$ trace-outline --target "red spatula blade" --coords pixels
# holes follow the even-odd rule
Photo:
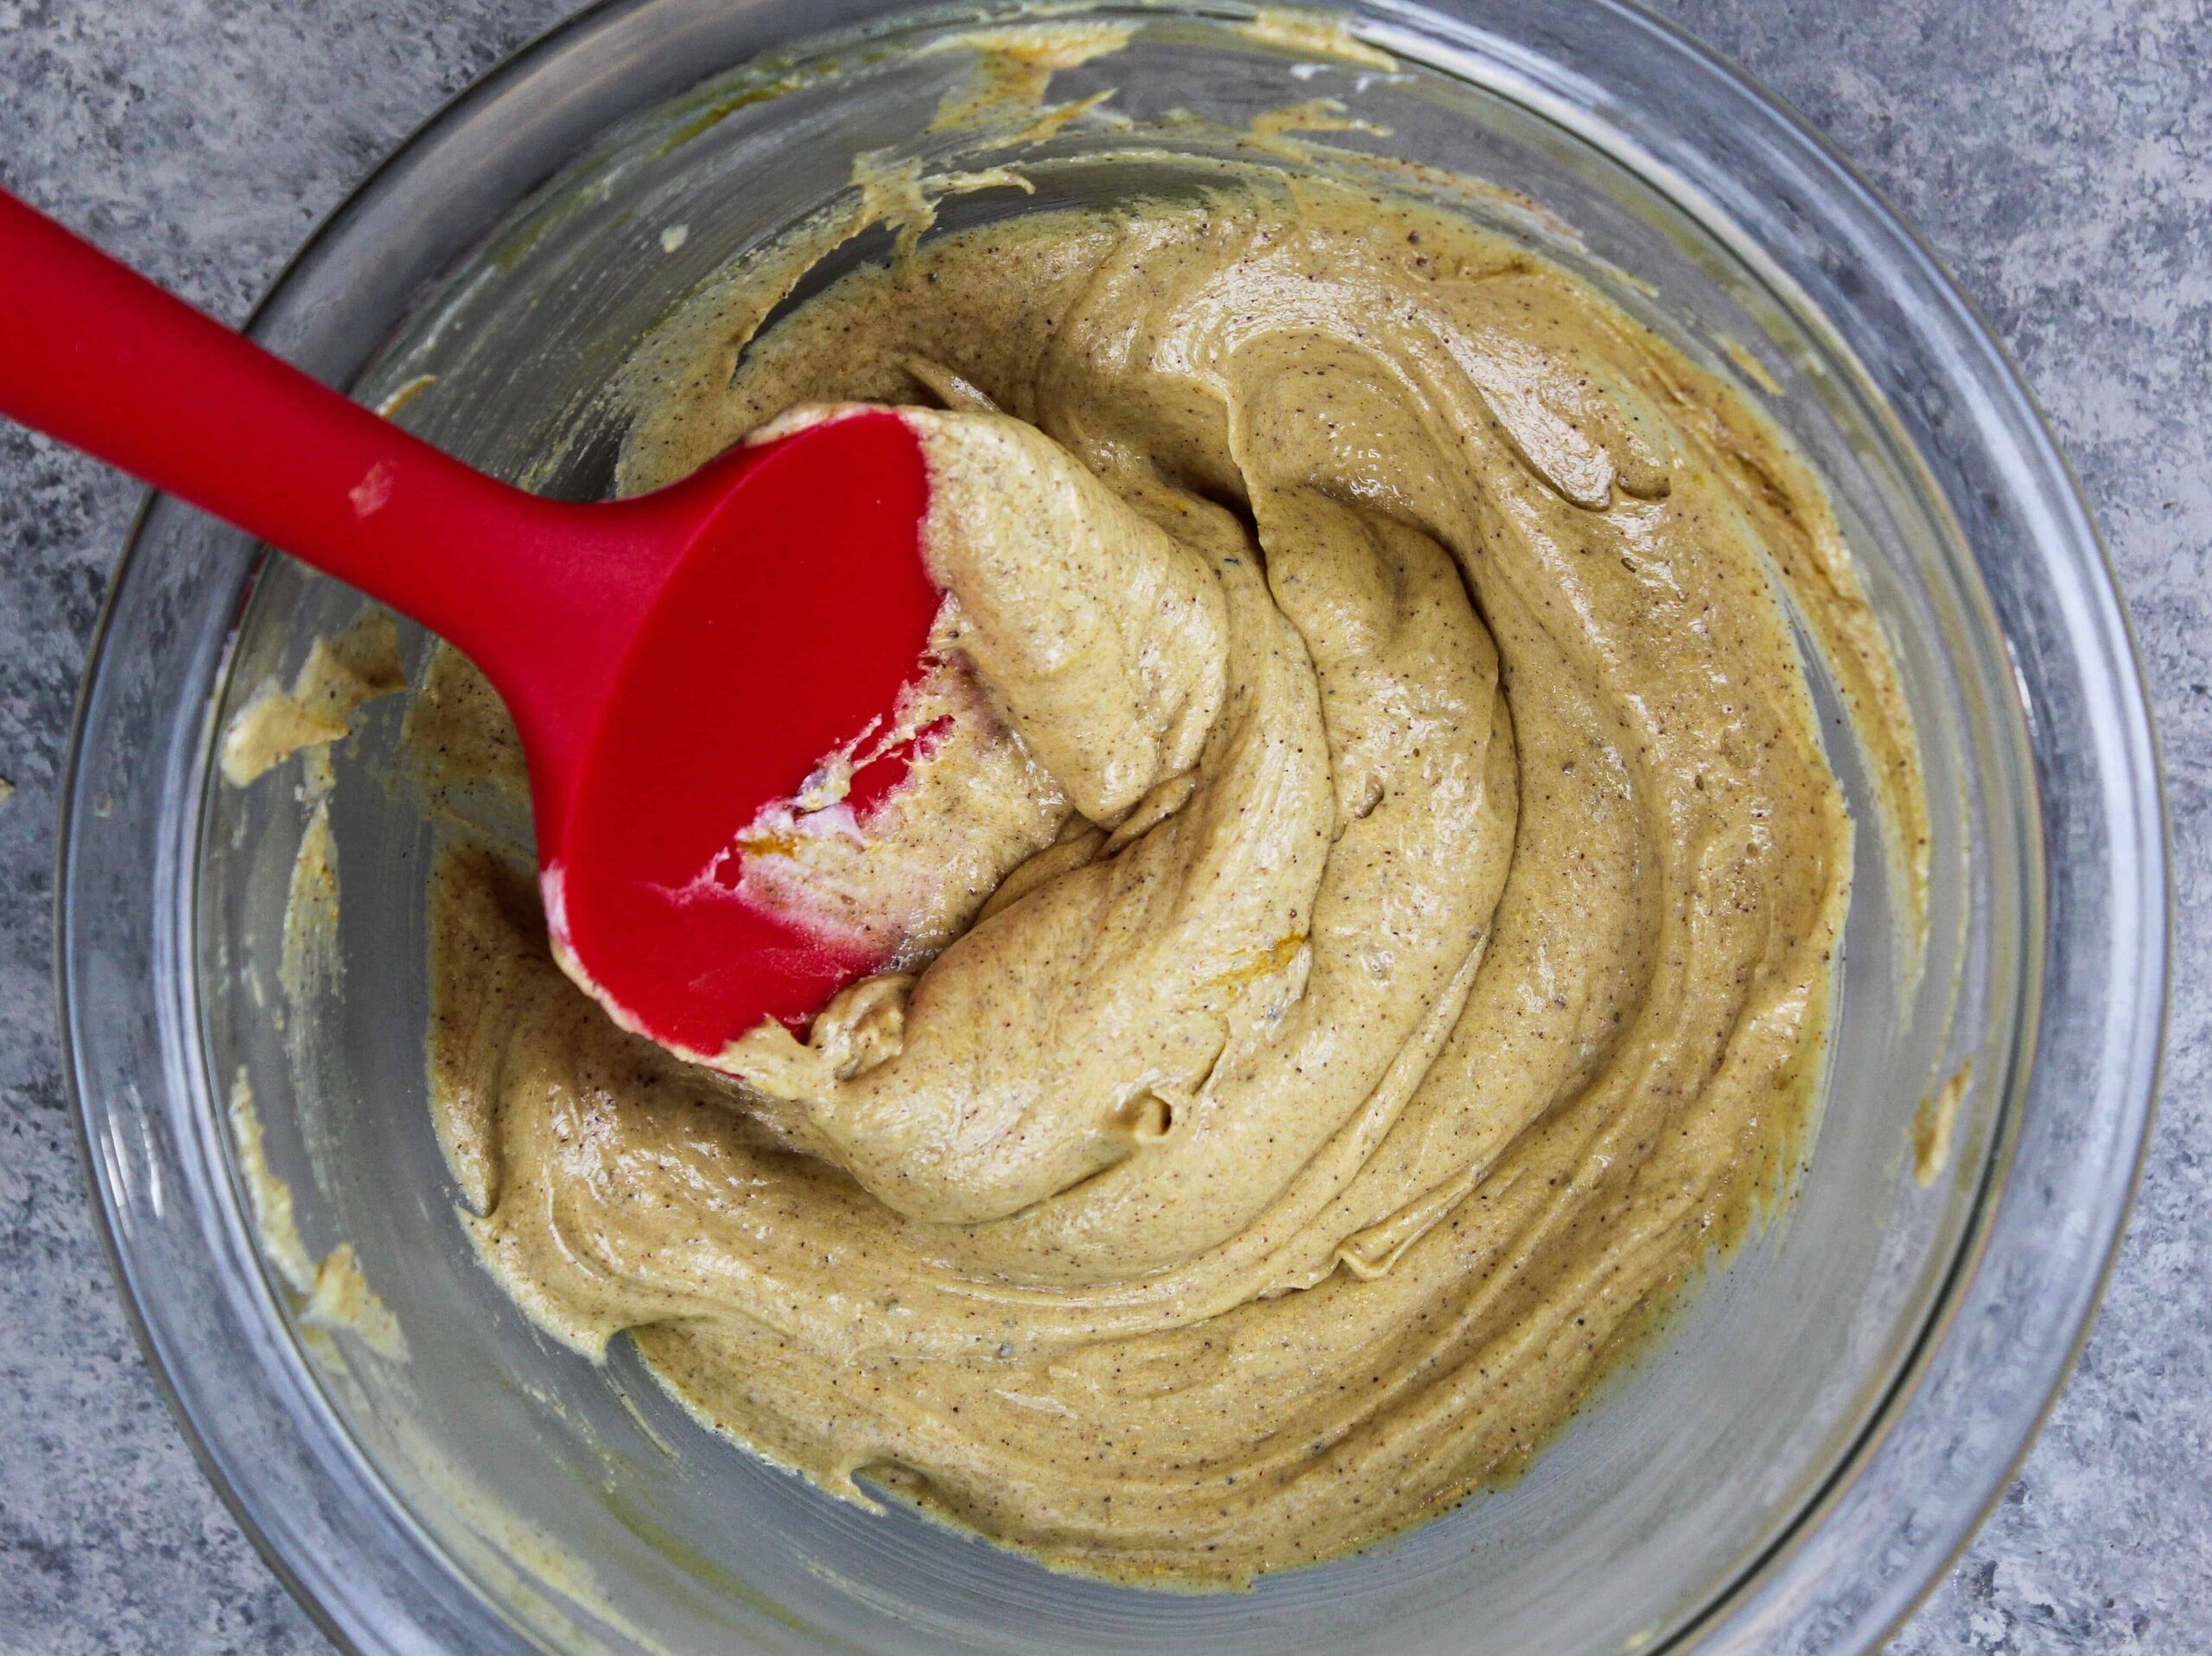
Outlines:
[[[926,574],[920,540],[930,484],[919,441],[893,414],[866,410],[719,461],[742,469],[737,482],[701,475],[701,497],[721,494],[636,634],[605,702],[605,711],[554,802],[539,789],[540,852],[550,920],[563,961],[624,1024],[676,1049],[710,1056],[766,1018],[804,1024],[839,989],[880,962],[831,928],[811,928],[755,905],[736,890],[742,861],[734,842],[766,805],[796,794],[823,759],[879,729],[919,668],[943,596]]]

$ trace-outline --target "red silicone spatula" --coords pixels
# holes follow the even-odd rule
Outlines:
[[[895,414],[865,410],[723,456],[679,484],[629,500],[575,505],[534,498],[449,459],[170,296],[4,192],[0,194],[0,411],[178,495],[410,616],[457,645],[493,681],[517,720],[529,763],[543,890],[563,962],[627,1025],[677,1049],[710,1056],[766,1017],[798,1023],[878,961],[739,897],[734,841],[766,803],[792,794],[821,761],[887,716],[921,659],[942,599],[924,566],[919,536],[930,488],[920,443]]]

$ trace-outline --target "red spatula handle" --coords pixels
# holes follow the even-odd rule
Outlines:
[[[13,196],[0,192],[0,411],[184,498],[424,622],[497,671],[502,641],[532,634],[584,650],[611,625],[634,616],[644,575],[630,559],[607,556],[608,533],[575,509],[537,499],[451,460],[166,293]]]

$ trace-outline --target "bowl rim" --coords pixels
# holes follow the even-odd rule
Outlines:
[[[2115,1093],[2113,1164],[2106,1168],[2069,1298],[2030,1380],[2036,1405],[2010,1418],[1971,1473],[1976,1493],[1915,1545],[1907,1583],[1886,1592],[1850,1630],[1870,1650],[1886,1641],[1950,1570],[2018,1469],[2085,1346],[2124,1234],[2154,1121],[2170,993],[2173,900],[2161,754],[2132,627],[2113,564],[2074,473],[2005,347],[1921,236],[1846,156],[1761,81],[1636,0],[1578,0],[1689,65],[1769,126],[1764,136],[1835,193],[1825,204],[1880,234],[1931,312],[1922,325],[1943,331],[1980,373],[1978,388],[1993,401],[1977,435],[2005,424],[2015,454],[2050,492],[2056,536],[2076,559],[2077,603],[2065,640],[2084,650],[2101,644],[2110,673],[2099,755],[2120,771],[2132,827],[2127,867],[2104,866],[2123,917],[2135,923],[2139,1002]],[[149,492],[134,516],[86,647],[60,786],[54,898],[54,981],[64,1079],[97,1233],[146,1363],[204,1475],[273,1572],[332,1642],[347,1650],[369,1648],[294,1565],[197,1423],[133,1282],[121,1193],[97,1144],[99,1099],[86,1073],[72,963],[79,916],[72,898],[81,828],[97,807],[84,794],[95,692],[111,644],[111,625],[162,497]],[[1803,1611],[1785,1578],[1791,1558],[1821,1528],[1855,1475],[1881,1450],[1886,1431],[1952,1346],[1996,1221],[1978,1213],[1915,1350],[1859,1442],[1841,1455],[1825,1489],[1660,1648],[1762,1648]],[[664,0],[595,0],[521,46],[442,105],[360,180],[307,238],[250,313],[244,331],[268,344],[294,292],[442,140],[490,112],[540,69]],[[1425,61],[1408,44],[1479,29],[1468,0],[1370,0],[1343,14],[1358,36]],[[2046,928],[2029,951],[2021,993],[2031,1013],[2014,1037],[2020,1100],[2032,1091],[2038,992],[2056,928]],[[1105,9],[1136,15],[1192,9],[1236,17],[1250,7],[1114,0]],[[2003,1198],[2011,1144],[1993,1152],[1978,1208]],[[871,23],[921,10],[893,3],[868,8]],[[640,91],[627,113],[660,100],[672,87]],[[2028,701],[2029,667],[2014,657],[2017,688]],[[2031,830],[2041,828],[2041,799],[2031,799]],[[2008,1134],[2021,1112],[2006,1108]]]

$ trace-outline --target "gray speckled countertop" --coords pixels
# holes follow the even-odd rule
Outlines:
[[[1761,77],[1827,132],[1923,230],[2014,352],[2080,472],[2120,568],[2155,697],[2168,766],[2178,910],[2177,984],[2160,1120],[2127,1240],[2088,1353],[2019,1476],[1962,1562],[1895,1644],[1899,1652],[2212,1652],[2212,36],[2209,0],[1667,0],[1660,8]],[[127,1329],[92,1229],[60,1081],[48,970],[55,788],[83,647],[137,492],[120,479],[12,427],[0,427],[0,1651],[12,1656],[113,1653],[298,1653],[327,1648],[233,1526],[187,1452]],[[0,180],[219,315],[238,319],[316,220],[419,119],[571,5],[557,0],[0,0]]]

